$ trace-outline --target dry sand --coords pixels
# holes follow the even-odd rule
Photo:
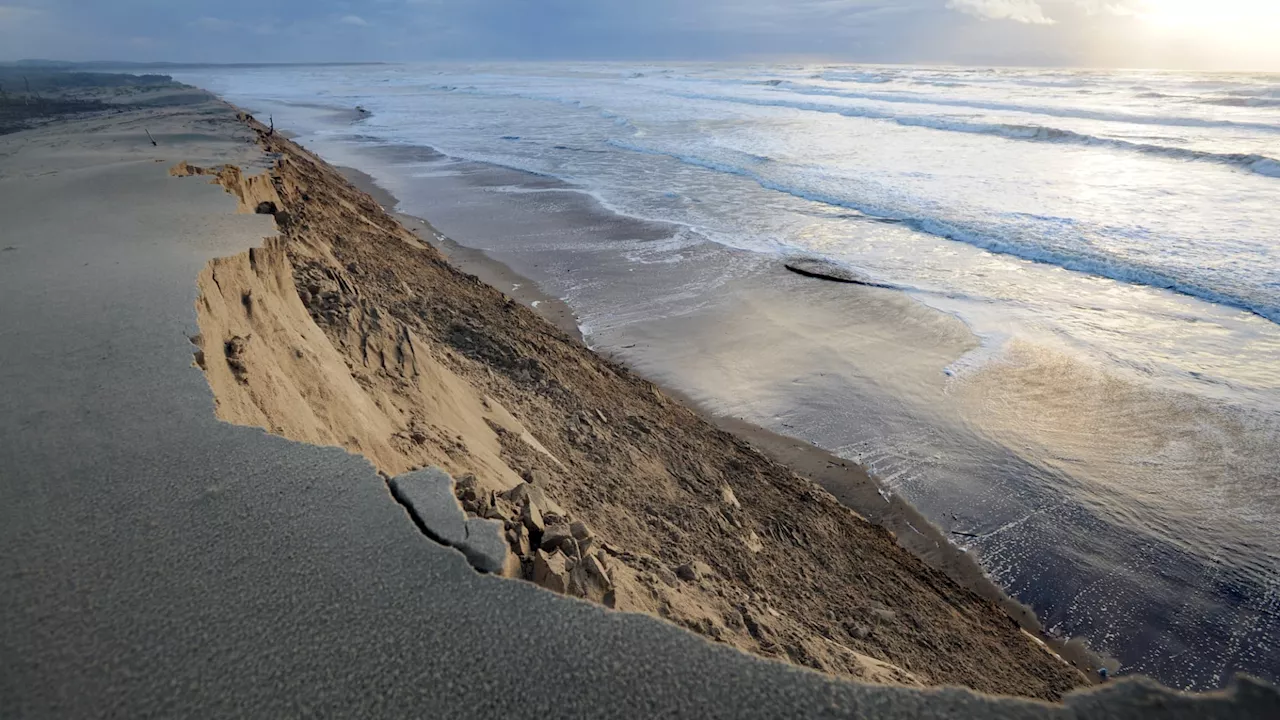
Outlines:
[[[1055,699],[1088,681],[1029,637],[999,604],[959,585],[900,546],[891,533],[856,514],[833,496],[736,435],[723,431],[660,389],[587,348],[515,300],[459,270],[325,163],[246,117],[263,149],[278,160],[270,174],[247,175],[236,169],[177,166],[174,175],[210,175],[239,198],[241,211],[273,214],[280,232],[258,249],[212,262],[200,278],[198,360],[214,391],[219,417],[310,443],[339,446],[363,455],[389,476],[431,464],[468,479],[470,509],[506,520],[525,576],[622,610],[657,615],[730,646],[842,676],[902,684],[959,684],[987,692]],[[530,550],[517,496],[496,497],[528,479],[550,498],[541,507],[590,526],[592,540]],[[791,452],[794,442],[743,427],[754,442],[805,465],[814,477],[841,491],[874,490],[866,476],[832,458]],[[576,581],[572,566],[602,565],[601,582]]]

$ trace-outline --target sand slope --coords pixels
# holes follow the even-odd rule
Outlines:
[[[279,159],[270,174],[249,178],[234,168],[202,169],[180,164],[176,175],[208,174],[239,198],[241,211],[273,214],[280,234],[253,251],[212,262],[200,278],[198,358],[215,393],[219,417],[311,443],[337,445],[362,454],[388,475],[434,463],[457,475],[471,474],[468,508],[506,520],[526,578],[549,576],[599,561],[602,583],[569,582],[566,591],[624,610],[654,614],[733,647],[843,676],[904,684],[959,684],[988,692],[1054,699],[1085,682],[1081,675],[1028,638],[1000,607],[960,587],[898,546],[890,533],[865,521],[825,492],[664,395],[653,384],[598,356],[500,292],[458,271],[320,160],[246,117],[264,149]],[[592,541],[539,551],[527,547],[520,498],[495,496],[524,478],[534,481],[560,515],[589,525]]]
[[[275,236],[259,248],[211,262],[199,278],[200,298],[196,308],[202,333],[198,361],[214,388],[218,417],[229,422],[261,427],[277,434],[318,445],[336,445],[367,456],[378,468],[392,475],[425,465],[438,465],[455,474],[474,473],[490,482],[493,489],[505,490],[522,480],[502,459],[496,428],[525,437],[525,429],[497,402],[482,395],[433,357],[430,347],[401,324],[381,321],[376,312],[353,320],[346,344],[359,350],[359,366],[393,382],[387,387],[353,372],[352,359],[339,352],[315,322],[296,289],[293,267],[281,239]],[[268,175],[246,176],[229,166],[210,174],[238,198],[240,212],[255,212],[263,202],[274,208],[282,203]],[[322,273],[303,292],[322,304],[330,292],[353,291],[353,286]],[[293,246],[294,253],[305,253],[331,265],[338,261],[322,247]],[[210,173],[182,163],[170,171],[175,177]],[[220,356],[224,361],[208,363],[205,352]]]

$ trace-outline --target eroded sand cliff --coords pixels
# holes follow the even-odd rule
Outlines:
[[[504,521],[513,556],[510,573],[624,611],[651,613],[733,647],[843,676],[897,684],[962,685],[987,692],[1053,699],[1086,683],[1081,674],[1028,637],[1001,607],[961,587],[899,546],[889,532],[868,522],[823,490],[709,422],[626,369],[595,354],[516,302],[454,267],[323,161],[243,115],[276,165],[268,174],[246,175],[237,168],[174,167],[174,175],[208,175],[240,199],[240,211],[273,214],[280,233],[252,251],[211,262],[200,278],[198,360],[214,390],[219,418],[310,443],[339,446],[363,455],[388,477],[433,464],[460,478],[458,494],[468,512]]]

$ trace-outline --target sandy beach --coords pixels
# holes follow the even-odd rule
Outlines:
[[[175,174],[212,174],[249,209],[272,208],[282,233],[260,251],[214,262],[200,282],[201,360],[217,399],[219,417],[315,444],[341,446],[368,458],[389,477],[430,464],[471,479],[470,510],[504,520],[522,577],[626,611],[654,614],[735,647],[851,677],[904,684],[963,684],[983,691],[1057,699],[1085,677],[1035,643],[996,605],[958,586],[902,549],[890,534],[845,508],[832,495],[703,420],[651,384],[593,353],[474,276],[462,275],[329,167],[285,139],[250,121],[267,152],[281,156],[271,183],[216,169],[177,167]],[[538,523],[520,523],[519,491],[531,482],[549,496],[542,513],[585,523],[589,548],[549,546]],[[591,559],[609,569],[596,583],[575,575]],[[1017,670],[994,678],[981,669],[994,665]],[[955,659],[937,664],[939,651]]]
[[[388,214],[396,200],[353,171],[344,174],[272,129],[206,94],[170,91],[0,138],[0,210],[7,219],[0,268],[4,294],[0,465],[5,468],[3,659],[0,708],[19,717],[86,716],[108,708],[131,715],[164,707],[176,714],[403,714],[422,707],[453,715],[539,712],[564,716],[746,716],[1127,717],[1154,701],[1172,711],[1233,718],[1244,702],[1264,712],[1278,702],[1274,689],[1248,680],[1198,700],[1133,680],[1084,694],[1092,659],[1043,645],[1036,622],[915,511],[850,462],[725,414],[699,414],[686,399],[583,345],[571,310],[509,267],[443,237],[423,219]],[[452,475],[448,507],[499,534],[504,561],[480,574],[475,557],[450,550],[399,488],[427,466]],[[999,699],[969,691],[1065,704]]]

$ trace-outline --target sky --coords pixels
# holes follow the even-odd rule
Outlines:
[[[26,58],[200,62],[309,62],[533,59],[554,60],[819,60],[896,63],[933,63],[1280,71],[1280,0],[0,0],[0,61]]]

